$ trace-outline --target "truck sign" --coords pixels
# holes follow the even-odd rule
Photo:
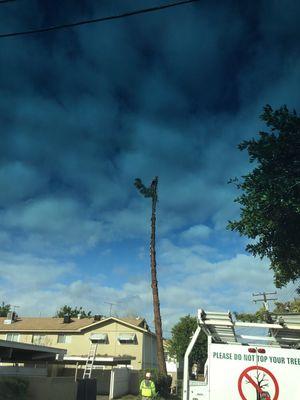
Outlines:
[[[267,369],[263,367],[257,366],[252,366],[243,371],[239,378],[238,383],[238,387],[239,393],[242,399],[245,400],[250,397],[252,391],[252,398],[254,391],[256,395],[256,399],[258,397],[270,400],[272,399],[277,400],[279,396],[279,386],[277,381],[273,374]],[[248,396],[248,390],[250,386],[250,393]],[[274,386],[272,391],[269,386]],[[266,391],[266,387],[268,387],[268,391]]]
[[[238,336],[234,329],[234,324],[226,326],[224,318],[219,330],[230,342],[224,343],[224,339],[218,335],[218,322],[205,326],[199,325],[187,351],[185,359],[185,370],[188,363],[188,357],[191,350],[201,329],[208,335],[208,356],[205,367],[204,381],[190,380],[186,370],[184,374],[183,400],[288,400],[300,400],[300,348],[297,344],[300,340],[300,331],[293,325],[295,336],[289,335],[289,345],[282,342],[274,344],[257,344],[263,339],[259,337],[257,341],[251,336],[252,343],[237,340]],[[270,335],[266,339],[271,341]]]
[[[255,347],[246,345],[212,344],[209,347],[207,379],[211,399],[221,399],[222,393],[228,395],[224,397],[233,400],[254,400],[267,399],[272,400],[283,399],[300,399],[300,384],[296,383],[300,377],[300,351],[293,349],[284,349],[265,346]],[[291,392],[291,388],[298,386],[298,393],[296,397],[292,397]],[[264,351],[260,354],[258,351]]]

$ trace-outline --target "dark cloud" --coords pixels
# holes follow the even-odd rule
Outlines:
[[[230,177],[244,173],[248,167],[246,157],[235,148],[243,138],[255,135],[259,126],[258,116],[265,102],[298,108],[300,103],[298,87],[300,67],[298,17],[300,8],[296,1],[277,2],[270,8],[267,2],[253,2],[241,5],[237,0],[223,3],[212,1],[199,3],[153,14],[50,33],[1,40],[0,86],[1,134],[0,163],[0,219],[3,243],[10,247],[11,239],[20,237],[19,246],[27,244],[32,250],[43,242],[57,250],[58,242],[64,251],[87,251],[101,242],[141,237],[147,233],[148,204],[134,191],[133,180],[137,175],[149,183],[154,175],[160,176],[160,235],[170,235],[203,223],[222,232],[227,220],[239,212],[233,202],[236,193],[226,182]],[[54,6],[55,1],[33,2],[31,8],[22,5],[0,6],[1,31],[17,30],[109,14],[164,2],[137,1],[67,2]]]

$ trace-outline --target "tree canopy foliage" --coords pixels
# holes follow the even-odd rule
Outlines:
[[[188,315],[181,318],[177,324],[172,328],[171,333],[172,335],[170,340],[168,349],[171,357],[175,357],[178,361],[183,359],[186,350],[193,334],[197,328],[197,321],[196,317]],[[202,331],[197,340],[190,356],[190,365],[196,363],[203,367],[207,358],[207,337]]]
[[[241,205],[240,221],[229,221],[228,227],[252,240],[245,249],[255,256],[270,258],[270,267],[274,273],[274,280],[277,287],[281,287],[300,277],[300,118],[295,111],[291,112],[284,106],[274,111],[271,106],[266,105],[261,117],[271,132],[259,132],[259,138],[244,141],[239,145],[239,149],[248,151],[250,162],[254,164],[254,169],[240,180],[236,179],[231,180],[243,193],[234,200]]]
[[[136,178],[134,182],[135,187],[137,188],[142,195],[146,198],[153,198],[157,199],[157,193],[156,189],[155,180],[157,183],[157,177],[156,176],[149,187],[146,187],[143,183],[140,178]]]
[[[11,306],[10,304],[6,304],[3,300],[0,306],[0,317],[6,317],[9,311],[10,312],[11,310]]]
[[[62,318],[67,315],[73,318],[77,318],[77,317],[79,314],[84,318],[90,317],[91,315],[91,311],[86,312],[82,307],[77,308],[77,306],[74,308],[70,307],[72,306],[64,305],[56,312],[55,317]]]
[[[276,302],[275,305],[276,306],[274,310],[273,309],[273,313],[288,313],[286,312],[295,313],[300,313],[300,300],[299,298],[291,301],[285,302]]]
[[[234,315],[238,321],[249,322],[263,322],[268,321],[270,314],[266,311],[264,307],[261,307],[257,312],[253,313],[239,313],[235,312]],[[300,299],[296,299],[286,302],[275,302],[275,307],[271,314],[298,313],[300,313]]]
[[[259,310],[254,313],[240,313],[234,312],[234,314],[236,318],[238,321],[247,322],[265,322],[267,318],[267,313],[263,306]]]

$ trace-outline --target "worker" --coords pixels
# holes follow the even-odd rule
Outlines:
[[[195,364],[193,364],[192,369],[192,379],[195,380],[197,379],[198,366],[195,362]]]
[[[154,382],[151,379],[151,374],[150,372],[146,372],[145,377],[145,379],[143,379],[140,385],[140,392],[143,400],[148,400],[154,398],[156,395],[156,390]]]

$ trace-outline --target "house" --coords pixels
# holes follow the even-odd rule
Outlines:
[[[126,365],[133,369],[139,370],[150,368],[155,368],[157,365],[156,354],[156,335],[150,331],[145,319],[141,318],[124,318],[96,316],[93,318],[72,318],[68,317],[60,318],[31,318],[27,317],[21,318],[13,315],[8,318],[0,318],[0,339],[24,343],[29,343],[61,349],[66,349],[67,353],[64,357],[64,364],[84,364],[89,353],[91,340],[96,338],[98,344],[96,355],[95,364],[106,366],[115,366]]]

